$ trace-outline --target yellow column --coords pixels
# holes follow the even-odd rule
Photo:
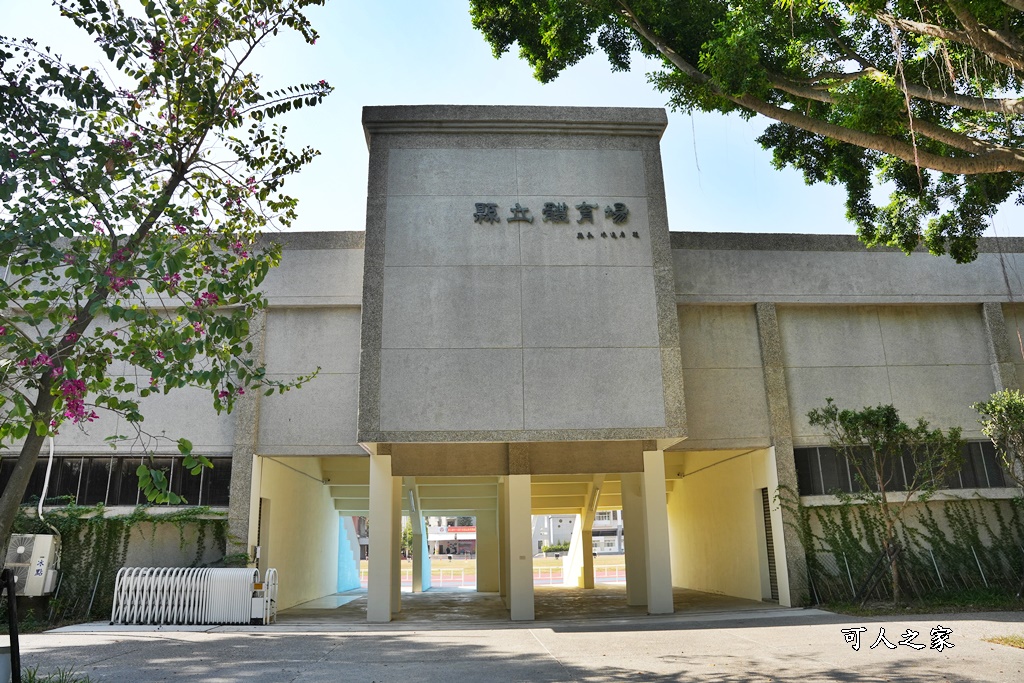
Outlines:
[[[506,491],[506,482],[502,481],[498,488],[498,520],[497,529],[498,533],[499,561],[498,567],[499,573],[499,592],[507,609],[509,607],[508,596],[509,558],[509,541],[508,512],[508,499]]]
[[[392,563],[391,588],[391,614],[398,614],[401,610],[401,545],[402,521],[402,479],[398,477],[392,477],[392,514],[391,518],[393,546],[391,553]]]
[[[622,511],[623,515],[623,532],[625,547],[626,583],[627,604],[633,606],[645,606],[647,602],[647,580],[645,531],[643,499],[641,493],[641,474],[637,473],[621,474]]]
[[[391,455],[370,455],[370,479],[369,496],[370,544],[367,607],[367,621],[376,623],[389,622],[392,616],[394,557],[398,550],[398,535],[394,533],[395,525],[395,487],[392,475]]]
[[[476,520],[476,579],[478,592],[498,592],[500,588],[499,568],[500,556],[496,512],[477,513]]]
[[[534,620],[533,553],[532,554],[531,501],[530,475],[526,474],[507,475],[505,488],[508,510],[509,566],[508,597],[511,619],[515,621]]]
[[[647,580],[647,606],[649,614],[668,614],[674,611],[672,589],[664,460],[664,452],[660,450],[643,452],[644,470],[641,480],[641,488],[644,511]]]

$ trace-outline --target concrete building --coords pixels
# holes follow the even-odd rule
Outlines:
[[[363,116],[370,156],[366,231],[274,235],[284,246],[283,262],[265,282],[270,308],[255,323],[255,353],[274,378],[287,379],[320,367],[320,374],[303,389],[269,397],[249,391],[231,415],[216,415],[204,394],[185,390],[143,401],[149,431],[189,436],[197,452],[230,459],[229,510],[232,536],[280,572],[282,609],[350,586],[359,547],[353,516],[369,518],[368,620],[387,621],[401,609],[399,558],[400,519],[410,514],[417,547],[425,549],[427,516],[472,516],[476,519],[477,590],[501,593],[514,620],[533,619],[533,515],[580,516],[572,535],[572,582],[593,587],[592,547],[600,512],[622,510],[628,602],[655,614],[673,611],[672,586],[795,605],[802,599],[804,551],[773,497],[779,486],[803,487],[808,503],[827,503],[826,471],[816,449],[827,442],[805,417],[829,396],[845,407],[893,403],[907,416],[922,416],[938,426],[962,426],[968,439],[983,441],[970,404],[1024,379],[1016,336],[1024,310],[1022,241],[984,242],[976,264],[863,248],[853,237],[699,233],[679,215],[669,233],[658,141],[667,122],[663,110],[419,106],[366,108]],[[119,431],[113,417],[59,438],[59,453],[70,459],[108,454],[102,437]],[[991,498],[1014,495],[1000,479],[975,477],[960,484]],[[429,553],[415,552],[414,591],[430,588]]]
[[[571,543],[575,526],[581,519],[578,515],[535,515],[533,519],[533,528],[532,541],[536,552],[541,552],[544,547]],[[592,552],[602,554],[620,554],[624,552],[623,535],[623,518],[620,510],[600,510],[595,513],[592,531]]]

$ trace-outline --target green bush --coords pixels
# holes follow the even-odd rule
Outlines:
[[[569,550],[570,544],[569,542],[559,543],[561,544],[548,545],[542,546],[541,550],[543,553],[556,552],[565,552]]]

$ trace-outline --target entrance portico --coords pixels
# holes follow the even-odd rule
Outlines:
[[[672,585],[669,543],[664,452],[653,441],[600,444],[464,444],[450,445],[448,465],[438,468],[437,456],[428,453],[438,447],[409,444],[378,444],[369,458],[370,538],[368,620],[383,623],[400,611],[399,532],[393,521],[404,509],[414,530],[422,527],[424,516],[447,515],[474,516],[477,520],[477,591],[500,593],[513,621],[534,619],[534,580],[531,514],[577,514],[583,519],[562,566],[566,586],[594,589],[594,562],[584,527],[599,509],[623,509],[630,530],[627,542],[627,587],[630,605],[645,606],[650,614],[672,613]],[[604,471],[597,474],[576,472],[562,460],[563,473],[551,473],[554,454],[583,450],[591,449],[590,467]],[[414,542],[413,593],[429,589],[429,556]],[[492,455],[503,449],[512,454],[502,471],[488,471],[487,462],[502,462]],[[436,476],[437,471],[452,472],[450,476]]]
[[[642,520],[640,544],[645,588],[632,599],[657,614],[673,611],[663,450],[686,437],[681,362],[659,144],[666,122],[663,110],[464,107],[367,107],[363,117],[370,155],[361,334],[358,440],[369,454],[370,561],[369,620],[388,621],[400,608],[396,517],[405,479],[417,530],[424,514],[474,515],[495,533],[480,545],[478,589],[498,587],[513,620],[534,619],[532,515],[543,509],[576,515],[582,520],[565,561],[565,581],[585,589],[594,585],[590,536],[596,511],[613,496],[620,507],[622,476],[640,487],[630,514]],[[492,477],[487,483],[458,486],[460,477]]]

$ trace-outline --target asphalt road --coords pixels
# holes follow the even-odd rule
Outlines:
[[[515,624],[505,622],[366,625],[349,623],[327,632],[322,625],[291,624],[265,627],[195,627],[187,629],[132,630],[95,625],[23,637],[23,660],[46,674],[68,666],[98,682],[126,683],[202,681],[208,683],[437,682],[694,681],[970,681],[1024,681],[1024,650],[985,642],[986,637],[1010,634],[1024,635],[1024,612],[871,618],[850,618],[814,610],[768,609],[754,612]],[[934,649],[930,632],[939,626],[952,630],[945,639],[954,646]],[[862,628],[860,650],[854,650],[842,629]],[[914,641],[923,649],[898,644],[909,629],[920,633]],[[895,650],[880,642],[872,649],[882,627]]]

